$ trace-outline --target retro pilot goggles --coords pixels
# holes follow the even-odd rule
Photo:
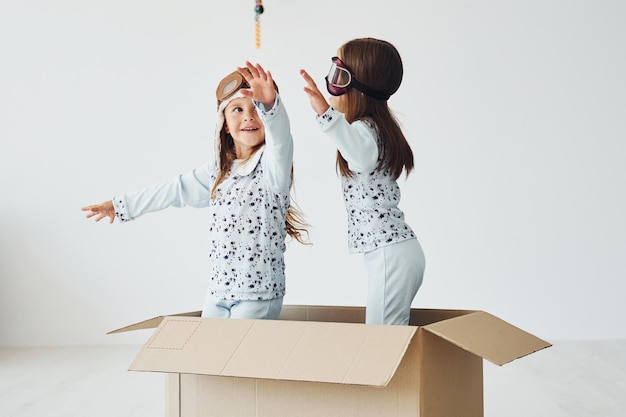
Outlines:
[[[331,66],[328,75],[325,77],[327,89],[330,94],[334,96],[339,96],[345,94],[353,87],[357,90],[373,98],[380,100],[387,100],[390,96],[389,94],[378,91],[360,82],[355,78],[353,73],[349,69],[338,57],[333,57]]]
[[[219,103],[220,103],[234,95],[236,92],[242,88],[249,88],[249,86],[245,79],[238,71],[235,71],[225,77],[219,84],[216,90],[216,97]]]

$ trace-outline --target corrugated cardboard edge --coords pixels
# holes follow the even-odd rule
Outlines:
[[[302,321],[339,322],[348,323],[365,323],[365,307],[361,306],[308,305],[286,304],[282,309],[279,320]],[[421,326],[435,322],[475,312],[475,310],[447,309],[412,308],[410,326]],[[144,329],[157,328],[161,322],[166,317],[178,316],[185,317],[201,317],[201,311],[188,312],[158,316],[114,330],[107,332],[107,334],[113,334]]]
[[[333,306],[311,305],[294,305],[284,305],[279,318],[280,320],[301,321],[317,321],[330,322],[334,321],[341,322],[364,323],[365,319],[365,311],[364,307],[354,306]],[[157,328],[165,317],[201,317],[201,311],[187,312],[157,316],[107,332],[106,334],[114,334],[145,329]]]
[[[158,316],[136,323],[117,329],[108,332],[105,334],[113,334],[145,329],[157,328],[165,317],[175,316],[190,317],[201,317],[201,311],[195,311],[193,312],[189,312],[181,313],[170,315],[166,315]]]
[[[483,311],[476,311],[469,314],[430,324],[422,328],[465,350],[481,357],[499,366],[546,348],[553,345],[495,316]]]

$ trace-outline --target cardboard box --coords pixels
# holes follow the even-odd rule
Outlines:
[[[200,312],[158,317],[111,332],[115,333],[138,329],[157,328],[128,369],[135,371],[162,372],[166,374],[166,417],[375,417],[483,417],[483,359],[502,365],[552,345],[484,311],[423,309],[413,309],[409,326],[364,325],[365,309],[361,307],[307,306],[285,305],[280,320],[236,320],[199,318]]]

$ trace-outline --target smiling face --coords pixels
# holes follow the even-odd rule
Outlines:
[[[224,110],[225,124],[225,132],[231,135],[234,145],[237,159],[245,159],[249,157],[258,146],[264,143],[265,137],[264,126],[258,115],[251,99],[247,98],[236,98],[229,103]]]

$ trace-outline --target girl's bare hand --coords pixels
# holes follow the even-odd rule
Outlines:
[[[258,63],[254,65],[247,61],[246,62],[245,67],[238,67],[237,69],[240,74],[245,78],[246,82],[250,85],[250,89],[244,89],[240,90],[243,95],[263,104],[267,110],[273,106],[276,96],[276,92],[273,79],[270,71],[264,70],[262,66]]]
[[[310,75],[303,69],[301,69],[300,73],[306,83],[304,90],[308,97],[311,105],[314,111],[319,115],[320,115],[326,112],[330,106],[326,100]]]
[[[86,218],[90,218],[96,216],[95,221],[98,222],[107,216],[109,219],[109,223],[113,223],[116,216],[114,207],[113,202],[110,200],[96,205],[91,205],[81,208],[82,211],[87,211]]]

